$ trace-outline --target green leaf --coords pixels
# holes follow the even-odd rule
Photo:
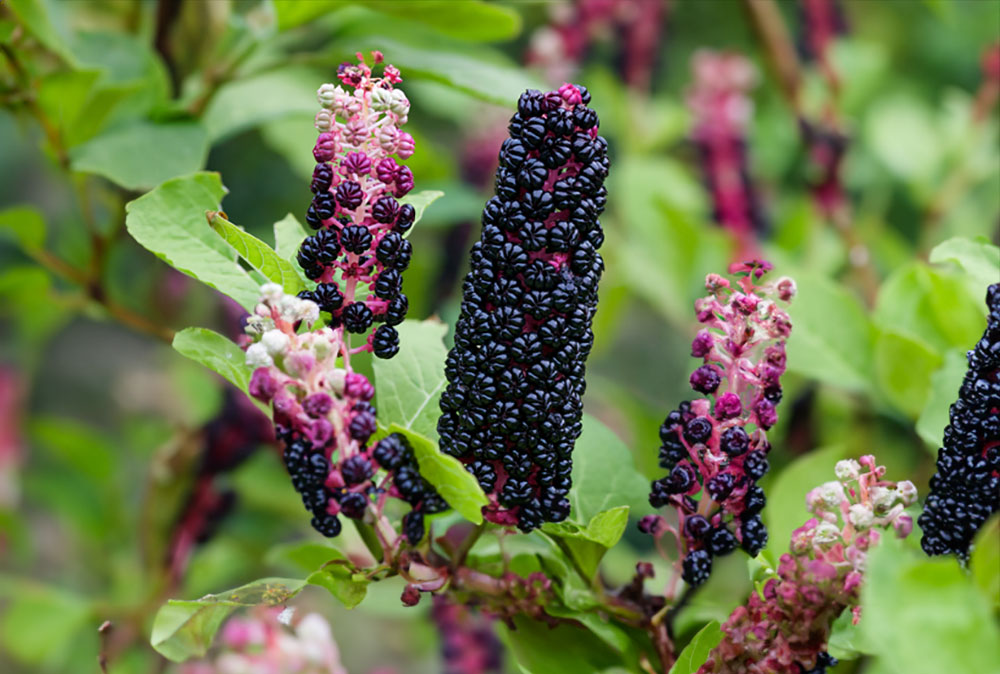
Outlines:
[[[509,644],[513,655],[524,671],[534,674],[579,674],[583,672],[596,672],[620,663],[618,655],[599,638],[593,638],[587,629],[562,623],[552,628],[543,623],[519,616],[513,620],[515,628],[503,627],[501,634]]]
[[[878,644],[878,660],[887,671],[902,674],[953,672],[993,672],[1000,661],[1000,633],[988,600],[953,558],[929,560],[894,537],[884,536],[880,544],[868,554],[866,575],[861,604],[864,608],[860,624],[866,643]]]
[[[943,242],[930,251],[929,261],[936,264],[951,262],[961,268],[967,276],[966,283],[975,298],[980,299],[985,295],[985,287],[1000,280],[1000,248],[991,244],[987,240],[980,238],[972,240],[966,238],[956,237]]]
[[[585,414],[583,418],[583,430],[573,453],[572,488],[569,498],[572,507],[571,516],[575,522],[590,521],[601,512],[622,505],[630,505],[632,513],[642,513],[650,510],[647,499],[650,484],[636,469],[629,449],[616,434],[596,418]],[[609,466],[614,466],[614,470],[609,470]]]
[[[291,262],[296,258],[298,250],[302,242],[308,235],[306,231],[295,217],[290,213],[274,224],[275,250],[278,256]]]
[[[294,295],[305,287],[298,273],[289,261],[280,256],[266,244],[229,221],[218,212],[208,212],[208,223],[245,261],[271,281],[280,285],[286,294]]]
[[[285,563],[294,566],[307,573],[313,572],[332,560],[344,559],[343,554],[338,550],[322,543],[308,542],[300,543],[282,543],[271,548],[265,556],[265,562],[275,565]]]
[[[419,222],[428,206],[443,196],[445,192],[434,190],[426,190],[421,192],[411,193],[399,200],[401,204],[409,204],[413,206],[415,211],[414,225]]]
[[[834,657],[840,660],[847,660],[856,659],[863,654],[872,652],[864,643],[863,636],[859,625],[854,624],[852,611],[846,609],[833,623],[830,637],[828,641],[826,650]]]
[[[496,58],[487,59],[475,53],[455,52],[447,49],[407,44],[388,37],[371,37],[351,41],[358,48],[364,47],[382,50],[390,61],[401,66],[404,77],[421,77],[444,84],[479,99],[509,107],[525,89],[545,89],[544,84],[521,68]]]
[[[874,315],[875,323],[884,330],[890,330],[922,342],[940,352],[953,347],[968,349],[978,340],[985,326],[985,286],[974,296],[970,294],[960,278],[951,276],[944,270],[932,269],[919,261],[899,267],[880,287]]]
[[[205,211],[218,210],[220,201],[225,192],[218,173],[201,172],[167,181],[150,192],[126,204],[126,227],[133,238],[141,245],[180,271],[199,280],[231,297],[250,312],[259,301],[259,286],[236,261],[231,247],[214,233],[205,221]]]
[[[43,45],[73,64],[73,58],[68,46],[71,33],[63,14],[64,8],[57,3],[51,3],[44,0],[10,0],[7,4],[17,17],[21,24]]]
[[[355,573],[345,565],[334,562],[311,574],[306,581],[310,584],[325,588],[348,609],[354,608],[364,600],[370,582],[363,574]]]
[[[794,326],[787,344],[788,368],[793,371],[839,388],[855,391],[869,391],[872,385],[872,353],[875,334],[871,323],[860,301],[849,292],[826,278],[807,273],[797,272],[794,276],[797,286],[797,293],[788,310]]]
[[[545,533],[559,538],[586,577],[592,579],[604,554],[619,541],[627,526],[629,506],[619,506],[594,515],[585,528],[573,522],[547,523],[541,528]]]
[[[694,674],[707,660],[711,651],[722,641],[724,634],[718,621],[714,620],[704,626],[692,639],[680,654],[672,668],[670,669],[669,674]]]
[[[407,1],[383,1],[376,3],[364,3],[367,7],[376,11],[424,24],[447,36],[470,41],[498,41],[513,38],[520,32],[521,26],[520,14],[512,8],[473,0],[467,0],[457,3],[450,0],[423,0],[418,3]]]
[[[875,375],[880,388],[891,402],[911,418],[917,418],[924,407],[929,396],[932,376],[942,363],[941,357],[931,348],[921,341],[893,331],[879,333],[875,345]]]
[[[806,507],[806,495],[812,488],[835,479],[834,468],[837,461],[848,456],[847,448],[842,446],[832,446],[827,448],[817,449],[797,459],[780,472],[767,494],[767,506],[762,513],[767,525],[769,537],[767,549],[775,552],[774,558],[787,551],[792,532],[806,521],[811,516]]]
[[[995,608],[1000,608],[1000,513],[993,515],[981,529],[976,536],[972,549],[970,564],[972,575],[978,585]]]
[[[33,665],[50,665],[62,659],[81,630],[85,629],[88,621],[93,620],[90,601],[65,589],[39,584],[28,579],[0,576],[0,596],[8,600],[0,617],[0,641],[5,651],[18,660]]]
[[[300,592],[308,581],[283,578],[265,578],[217,595],[209,595],[193,601],[170,600],[160,608],[154,620],[150,642],[154,649],[169,660],[178,662],[205,654],[223,621],[237,608],[263,605],[272,606],[283,604]]]
[[[14,206],[0,212],[0,235],[10,236],[22,250],[29,254],[39,251],[44,246],[46,234],[46,225],[42,215],[37,209],[29,206]]]
[[[174,349],[184,356],[201,364],[216,372],[243,392],[248,394],[248,386],[252,370],[245,362],[245,354],[237,345],[222,335],[206,328],[190,327],[176,333],[172,345]]]
[[[262,123],[298,113],[315,114],[319,108],[316,98],[316,92],[319,86],[330,79],[330,74],[308,68],[292,66],[238,79],[222,86],[213,97],[206,110],[203,119],[210,140],[214,143],[252,128]],[[308,154],[312,148],[305,147],[302,151]]]
[[[72,149],[70,154],[72,170],[100,175],[127,189],[134,190],[149,189],[168,179],[199,170],[204,164],[209,149],[208,138],[204,128],[199,122],[155,122],[139,121],[123,127],[118,127],[97,136],[87,142]]]
[[[378,408],[380,417],[435,442],[437,438],[437,421],[440,415],[438,401],[447,383],[444,373],[444,363],[447,353],[443,340],[448,328],[438,320],[407,320],[398,326],[401,347],[399,352],[393,359],[375,359],[373,363]]]
[[[924,406],[916,423],[916,431],[927,444],[932,447],[935,454],[943,439],[943,432],[949,421],[949,408],[956,399],[968,366],[965,350],[956,349],[945,352],[942,366],[930,378],[929,391]]]
[[[481,508],[487,505],[488,501],[475,477],[467,471],[459,460],[440,451],[436,442],[408,428],[392,423],[388,429],[390,433],[396,432],[401,433],[408,438],[417,459],[421,474],[437,491],[448,504],[464,517],[476,524],[480,524],[482,520]]]

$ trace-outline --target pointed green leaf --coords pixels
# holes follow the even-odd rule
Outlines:
[[[541,528],[544,533],[557,537],[569,552],[583,573],[588,579],[593,577],[604,554],[619,541],[627,526],[629,506],[619,506],[596,514],[584,528],[574,522],[547,523]]]
[[[415,211],[414,225],[418,223],[423,216],[424,212],[428,206],[443,196],[444,192],[437,190],[426,190],[421,192],[411,193],[399,200],[401,204],[409,204],[413,206]]]
[[[945,352],[942,366],[931,376],[929,390],[925,404],[916,424],[916,431],[931,448],[935,455],[942,442],[944,430],[949,422],[949,408],[955,400],[968,366],[965,350],[956,349]]]
[[[669,674],[694,674],[706,661],[712,649],[716,647],[722,640],[724,636],[718,621],[714,620],[703,627],[692,639],[680,654],[677,659]]]
[[[259,300],[259,286],[237,262],[232,248],[210,229],[205,220],[206,211],[218,209],[225,190],[217,173],[202,172],[166,181],[148,193],[126,204],[126,226],[131,236],[141,245],[180,271],[228,295],[250,312]]]
[[[285,293],[294,295],[305,287],[298,273],[289,261],[280,256],[266,244],[229,221],[218,212],[209,212],[208,219],[210,226],[249,264],[271,281],[282,286]]]
[[[208,153],[209,145],[206,131],[199,122],[187,121],[163,123],[140,121],[122,127],[116,127],[71,150],[72,170],[100,175],[123,187],[133,190],[148,189],[168,179],[202,169]]]
[[[989,284],[997,283],[1000,278],[1000,248],[981,238],[973,240],[958,237],[947,240],[937,246],[930,252],[929,261],[938,264],[950,262],[959,266],[967,275],[966,283],[975,298],[982,299]]]
[[[283,604],[296,595],[307,583],[303,580],[280,578],[265,578],[217,595],[209,595],[193,601],[169,600],[158,612],[155,618],[150,642],[154,649],[171,661],[180,662],[192,657],[202,656],[206,653],[223,621],[237,608],[263,605],[272,606]]]
[[[353,572],[348,566],[334,562],[311,574],[307,579],[307,583],[324,588],[347,608],[352,609],[363,601],[367,593],[367,589],[370,582],[363,574]]]
[[[615,506],[629,505],[635,515],[651,511],[647,498],[650,483],[636,470],[630,450],[615,433],[596,418],[585,414],[583,418],[583,431],[576,444],[573,455],[572,488],[569,498],[572,507],[571,518],[577,522],[588,522],[599,513]]]
[[[214,371],[245,393],[248,393],[248,386],[252,370],[245,362],[245,354],[237,345],[222,335],[206,328],[190,327],[176,333],[172,345],[176,351]]]
[[[44,246],[46,233],[46,225],[41,213],[35,208],[27,206],[14,206],[0,212],[0,234],[8,235],[16,241],[20,248],[29,254],[36,252]]]
[[[295,217],[289,213],[281,220],[274,224],[275,252],[282,258],[292,263],[294,267],[298,265],[294,261],[301,243],[309,235]]]
[[[481,508],[487,505],[488,501],[476,478],[464,468],[463,464],[457,459],[440,451],[437,443],[414,431],[394,423],[389,426],[389,433],[396,432],[404,434],[410,442],[419,465],[421,475],[433,486],[447,503],[465,518],[477,524],[482,522]]]
[[[447,383],[444,373],[444,363],[447,353],[443,340],[448,327],[437,320],[416,321],[407,319],[397,327],[400,337],[400,351],[394,358],[387,360],[375,359],[373,364],[379,417],[427,438],[436,443],[437,437],[437,421],[440,415],[438,404],[439,398]]]

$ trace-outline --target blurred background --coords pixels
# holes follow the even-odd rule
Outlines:
[[[269,242],[273,223],[292,213],[301,220],[309,203],[316,88],[357,52],[379,49],[402,73],[417,150],[410,162],[418,190],[443,190],[411,236],[416,254],[404,281],[413,317],[456,318],[468,249],[479,234],[479,211],[491,192],[496,156],[520,91],[573,81],[588,86],[610,148],[604,279],[588,371],[587,410],[617,430],[648,477],[656,478],[657,432],[664,415],[687,397],[694,301],[707,274],[745,257],[761,255],[798,282],[781,421],[774,431],[766,519],[779,542],[804,518],[800,498],[842,456],[875,453],[893,478],[926,484],[969,349],[985,326],[983,298],[991,267],[955,266],[958,251],[997,242],[1000,210],[997,98],[1000,93],[1000,3],[995,0],[789,0],[785,1],[581,0],[574,2],[358,2],[315,0],[7,0],[0,7],[0,672],[94,672],[102,652],[114,673],[195,671],[168,664],[147,645],[152,615],[168,597],[192,598],[291,570],[280,545],[316,537],[280,462],[267,419],[217,377],[169,348],[172,331],[194,324],[237,335],[241,311],[214,291],[172,270],[132,241],[124,228],[124,204],[166,179],[203,169],[219,172],[229,191],[223,205],[231,220]],[[399,605],[400,584],[374,584],[365,603],[350,613],[314,587],[295,602],[328,618],[347,672],[440,672],[442,641],[428,602],[410,610]],[[728,557],[678,621],[682,634],[729,613],[750,588],[740,554]],[[604,563],[608,582],[626,582],[650,544],[632,527]],[[864,671],[864,660],[835,671]],[[97,629],[107,619],[114,628],[102,638]]]

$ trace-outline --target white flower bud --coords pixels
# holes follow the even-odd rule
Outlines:
[[[392,104],[393,95],[392,94],[392,90],[381,88],[375,88],[372,93],[370,106],[372,110],[380,112],[389,109]]]
[[[860,464],[855,459],[849,459],[836,462],[835,473],[839,480],[856,479],[860,474]]]
[[[825,483],[819,487],[819,493],[822,503],[828,511],[839,507],[845,496],[843,487],[841,483],[836,481],[831,481]]]
[[[818,544],[827,544],[839,541],[841,537],[840,529],[836,525],[829,522],[820,522],[813,531],[813,541]]]
[[[273,360],[267,351],[266,347],[260,343],[256,343],[248,347],[245,356],[247,365],[254,368],[263,367],[267,367],[273,365]]]
[[[917,500],[917,490],[914,484],[911,481],[905,480],[897,483],[897,490],[900,498],[905,506],[910,506]]]
[[[274,356],[282,352],[288,347],[289,341],[289,337],[283,332],[275,328],[264,333],[260,342],[264,347],[269,355]]]
[[[283,290],[281,285],[274,283],[268,283],[261,286],[260,290],[262,299],[265,302],[277,302],[283,297]]]
[[[342,368],[332,368],[328,373],[326,378],[327,383],[331,390],[339,396],[343,395],[346,376],[346,370]]]
[[[319,318],[319,308],[317,304],[311,300],[299,299],[295,312],[296,316],[310,326]]]
[[[329,132],[334,126],[334,113],[331,111],[326,109],[322,109],[315,115],[314,124],[315,128],[321,132]]]
[[[893,504],[899,495],[897,489],[891,489],[879,486],[873,486],[869,491],[874,509],[883,512],[891,508]]]
[[[870,527],[874,520],[874,514],[870,506],[863,504],[852,504],[849,510],[849,520],[857,529],[865,529]]]
[[[317,97],[318,101],[323,108],[332,109],[336,100],[345,93],[342,88],[331,83],[325,83],[318,88]]]
[[[404,116],[408,114],[410,104],[404,92],[399,89],[391,90],[391,99],[390,108],[392,112],[400,116]]]

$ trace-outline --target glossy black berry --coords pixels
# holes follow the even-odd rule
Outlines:
[[[369,459],[364,454],[357,454],[343,461],[340,467],[342,475],[346,484],[351,485],[359,484],[369,479],[374,473],[374,467]]]
[[[342,313],[342,320],[347,331],[358,334],[366,332],[369,327],[372,323],[374,318],[372,312],[364,302],[355,302],[345,307]]]
[[[336,200],[344,209],[351,210],[359,207],[364,197],[364,193],[360,185],[356,182],[352,180],[346,180],[336,187],[334,194]]]
[[[395,328],[390,325],[386,324],[378,327],[374,334],[372,343],[374,355],[380,358],[385,359],[392,358],[399,350],[399,334]]]
[[[684,560],[682,566],[682,577],[685,583],[691,586],[698,586],[707,581],[711,573],[712,565],[712,557],[706,550],[701,549],[690,552]]]
[[[422,512],[416,511],[412,511],[403,517],[403,532],[408,542],[412,545],[418,544],[424,535],[424,516]]]
[[[360,225],[348,225],[341,230],[340,237],[340,242],[345,251],[356,254],[364,254],[368,252],[372,242],[372,236],[367,227]]]

